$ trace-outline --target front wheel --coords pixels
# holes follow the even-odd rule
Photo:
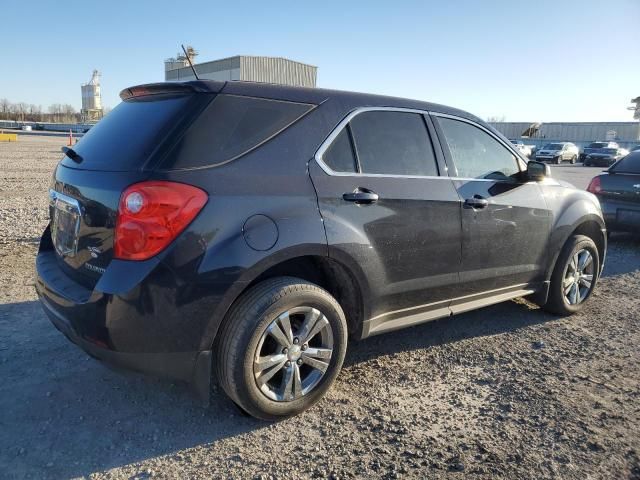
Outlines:
[[[593,291],[598,279],[600,263],[598,250],[593,240],[589,237],[582,235],[574,235],[567,241],[558,258],[551,278],[549,296],[547,302],[543,308],[548,311],[560,315],[570,315],[581,310]]]
[[[236,404],[254,417],[270,421],[286,418],[308,409],[322,397],[334,382],[341,368],[345,355],[348,335],[346,321],[342,308],[328,292],[316,285],[294,277],[278,277],[261,282],[244,293],[231,309],[224,322],[216,343],[217,356],[216,369],[220,385]]]

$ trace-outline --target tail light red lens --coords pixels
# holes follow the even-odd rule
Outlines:
[[[590,193],[597,194],[601,192],[602,190],[600,177],[594,177],[591,181],[587,189]]]
[[[208,200],[207,193],[196,187],[179,183],[164,181],[147,181],[130,186],[121,194],[115,231],[114,252],[115,258],[130,260],[145,260],[159,253],[171,243],[194,219]]]

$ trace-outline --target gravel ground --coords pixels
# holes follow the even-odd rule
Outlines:
[[[51,326],[38,305],[33,288],[33,265],[39,234],[46,224],[47,185],[64,139],[31,136],[13,144],[0,144],[0,441],[0,478],[425,478],[640,478],[640,327],[640,240],[625,235],[612,237],[605,274],[591,302],[581,314],[562,319],[549,315],[520,300],[351,344],[343,372],[326,399],[299,417],[271,425],[242,416],[222,393],[215,395],[208,410],[201,407],[185,385],[111,371],[81,352]]]

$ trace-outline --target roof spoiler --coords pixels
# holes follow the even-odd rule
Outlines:
[[[179,94],[196,93],[200,92],[209,93],[217,93],[223,88],[226,82],[210,82],[195,81],[191,82],[168,82],[144,84],[123,89],[119,95],[123,101],[133,98],[154,95]]]

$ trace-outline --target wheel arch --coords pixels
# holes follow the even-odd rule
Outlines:
[[[307,252],[292,252],[288,255],[283,255],[281,251],[276,255],[264,259],[251,269],[243,274],[224,295],[209,322],[201,342],[201,350],[208,350],[212,348],[219,330],[231,307],[245,291],[258,283],[267,279],[282,276],[287,276],[299,278],[315,284],[325,289],[336,299],[343,309],[346,317],[350,335],[356,338],[360,338],[362,331],[362,327],[366,312],[365,300],[368,294],[368,288],[363,281],[362,272],[355,271],[344,263],[329,257],[326,253],[326,245],[324,252],[318,249]]]
[[[575,235],[584,235],[592,239],[596,245],[598,252],[600,263],[600,274],[602,271],[606,254],[607,243],[605,223],[600,216],[595,214],[589,214],[580,217],[571,224],[559,228],[562,234],[556,236],[557,238],[552,241],[553,254],[546,271],[545,279],[549,281],[558,258],[563,247],[570,238]]]

